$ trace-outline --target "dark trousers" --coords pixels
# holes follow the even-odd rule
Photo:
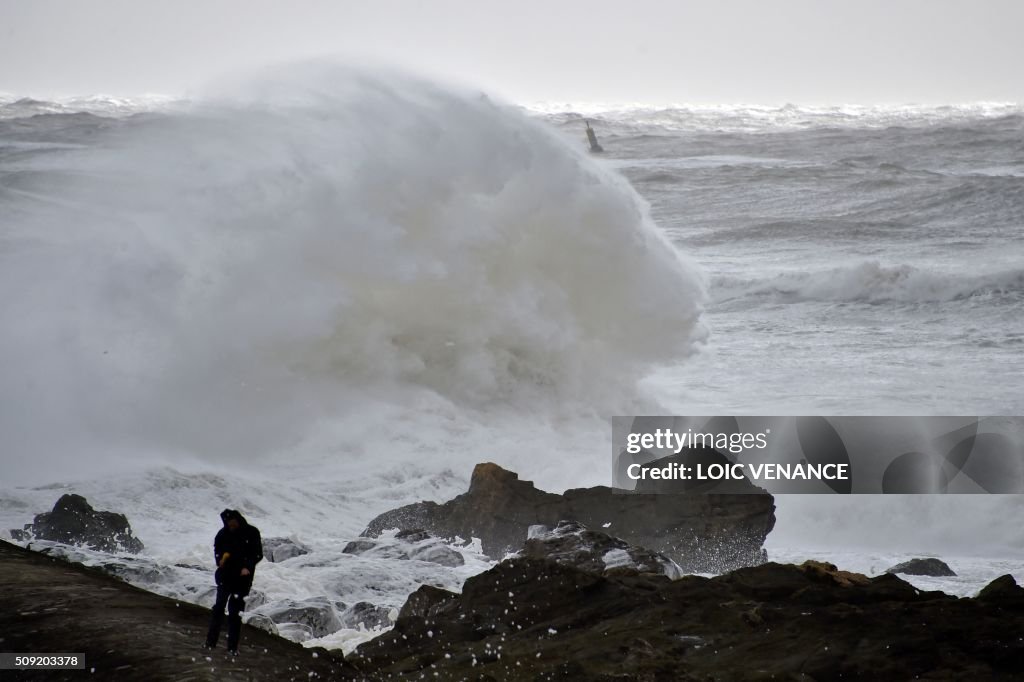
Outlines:
[[[211,648],[216,645],[223,622],[225,605],[228,611],[227,646],[229,650],[237,650],[239,641],[242,620],[240,615],[244,610],[244,593],[241,587],[222,584],[217,587],[216,601],[213,607],[206,643]]]

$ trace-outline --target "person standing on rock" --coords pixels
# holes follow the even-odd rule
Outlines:
[[[263,559],[261,535],[257,528],[248,524],[243,516],[237,510],[225,509],[220,515],[223,525],[214,539],[214,551],[217,568],[215,574],[217,588],[216,601],[212,609],[211,620],[205,647],[212,650],[216,645],[223,621],[225,606],[228,611],[227,646],[229,655],[237,655],[241,626],[241,614],[244,610],[244,599],[251,589],[256,564]]]

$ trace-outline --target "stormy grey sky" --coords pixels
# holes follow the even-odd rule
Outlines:
[[[37,96],[146,93],[183,94],[224,73],[275,62],[322,56],[375,59],[474,85],[518,101],[545,101],[829,103],[949,103],[981,100],[1024,101],[1024,38],[1024,3],[1017,0],[785,0],[619,1],[489,2],[477,0],[176,0],[170,3],[135,0],[0,0],[0,92]]]

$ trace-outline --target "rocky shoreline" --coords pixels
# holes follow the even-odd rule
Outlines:
[[[1009,575],[996,579],[974,599],[918,590],[891,573],[871,578],[818,562],[790,565],[767,563],[714,577],[686,576],[675,579],[634,566],[596,572],[555,557],[521,556],[508,559],[466,581],[460,594],[424,585],[409,597],[393,629],[359,647],[343,661],[339,652],[307,648],[247,625],[239,659],[200,650],[208,610],[148,593],[96,571],[0,542],[0,647],[8,651],[85,653],[90,679],[147,680],[429,679],[495,681],[587,680],[654,681],[791,679],[795,680],[1020,679],[1024,670],[1024,590]],[[4,679],[78,680],[84,671],[4,672]]]
[[[475,467],[468,491],[445,503],[422,502],[387,512],[373,520],[361,537],[338,544],[336,550],[307,546],[295,538],[268,538],[264,548],[268,562],[290,577],[321,570],[334,581],[348,571],[362,572],[376,585],[413,565],[421,567],[390,607],[369,601],[343,603],[325,596],[268,601],[254,592],[238,661],[200,650],[208,609],[126,585],[164,576],[164,569],[143,556],[121,555],[93,569],[74,563],[84,547],[142,548],[124,515],[93,509],[84,498],[68,494],[20,531],[40,552],[0,543],[0,651],[85,653],[91,678],[135,680],[276,679],[610,680],[641,682],[679,680],[1020,679],[1024,672],[1024,593],[1010,574],[999,577],[971,598],[916,588],[899,575],[952,575],[952,569],[936,558],[915,558],[873,578],[812,560],[798,565],[766,562],[762,545],[775,520],[773,497],[756,490],[727,495],[676,495],[631,493],[598,487],[549,494],[492,463]],[[346,652],[312,646],[346,627],[362,633]],[[9,679],[80,679],[81,671],[14,672]],[[207,575],[201,566],[175,566],[175,570]],[[475,551],[459,544],[473,537]]]

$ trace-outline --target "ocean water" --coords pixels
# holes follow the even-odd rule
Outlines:
[[[0,97],[0,533],[28,522],[64,492],[82,493],[98,508],[125,512],[146,545],[143,586],[180,598],[207,604],[212,577],[207,566],[220,508],[238,507],[268,536],[295,536],[315,549],[310,556],[259,569],[257,581],[269,603],[320,596],[397,608],[416,585],[428,582],[453,589],[489,563],[470,545],[463,569],[340,554],[376,513],[420,499],[444,500],[464,491],[474,462],[495,461],[549,490],[609,483],[611,415],[636,413],[803,414],[1022,414],[1024,389],[1024,109],[1011,103],[934,107],[667,107],[560,104],[520,106],[394,73],[305,64],[213,87],[190,101],[93,97],[57,102]],[[824,558],[872,574],[913,555],[938,555],[959,570],[957,580],[914,579],[923,587],[970,595],[1000,573],[1024,578],[1024,504],[1018,496],[858,497],[779,497],[779,521],[767,544],[772,559]],[[319,642],[348,649],[374,633],[345,630]],[[607,153],[596,157],[586,151],[582,117],[590,119]],[[87,563],[112,560],[85,552]]]
[[[872,414],[1020,414],[1023,402],[1024,360],[1024,109],[1007,103],[944,107],[726,108],[629,108],[605,111],[574,107],[590,118],[607,150],[599,162],[623,173],[650,204],[653,218],[677,246],[700,264],[708,279],[710,296],[705,319],[713,335],[701,359],[658,374],[655,380],[666,398],[695,411],[712,407],[714,412]],[[545,118],[568,134],[582,135],[578,113],[549,113]]]

